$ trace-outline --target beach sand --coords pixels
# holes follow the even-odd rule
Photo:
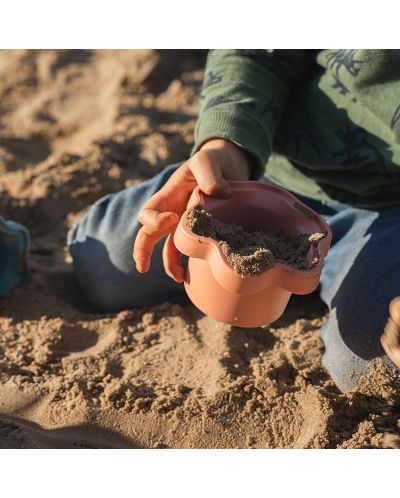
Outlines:
[[[66,231],[92,203],[102,196],[150,178],[167,165],[188,157],[192,144],[205,58],[204,51],[0,51],[0,214],[28,226],[32,236],[30,281],[0,299],[0,448],[361,448],[397,446],[400,428],[399,383],[384,366],[378,364],[357,391],[341,395],[320,363],[323,347],[318,331],[326,318],[326,310],[316,295],[293,298],[281,320],[261,329],[239,329],[216,322],[191,306],[183,307],[165,303],[156,308],[105,315],[95,314],[82,296],[66,248]]]

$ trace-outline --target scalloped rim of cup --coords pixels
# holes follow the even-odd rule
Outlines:
[[[188,228],[186,221],[189,210],[197,206],[207,209],[207,197],[197,186],[193,191],[186,210],[183,214],[176,230],[174,240],[179,250],[187,256],[207,260],[216,279],[222,286],[233,292],[246,294],[260,291],[272,284],[278,285],[294,293],[299,285],[292,285],[290,280],[301,280],[304,288],[302,292],[297,293],[305,294],[314,290],[318,284],[324,261],[329,249],[332,237],[331,230],[325,221],[314,211],[288,192],[276,186],[257,182],[247,182],[231,181],[230,183],[234,189],[246,190],[259,189],[274,191],[287,200],[292,209],[297,209],[294,204],[301,206],[311,214],[323,232],[327,232],[327,236],[319,241],[313,248],[315,252],[318,251],[320,255],[320,260],[314,267],[304,270],[299,270],[281,262],[276,262],[273,266],[257,275],[249,276],[242,276],[234,270],[224,255],[218,242],[211,238],[195,234]],[[229,284],[225,285],[228,278]]]

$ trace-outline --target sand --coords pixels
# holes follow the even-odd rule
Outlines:
[[[225,257],[236,273],[244,277],[258,276],[272,267],[278,262],[300,271],[309,270],[315,267],[321,259],[318,252],[309,262],[308,258],[310,246],[316,246],[320,240],[327,236],[327,233],[302,234],[294,236],[290,236],[280,230],[246,232],[241,225],[225,223],[219,220],[210,213],[200,207],[194,207],[188,212],[186,220],[187,226],[194,234],[210,238],[218,242]]]
[[[316,295],[293,299],[283,317],[271,326],[257,329],[238,329],[214,321],[190,306],[183,308],[165,303],[153,309],[128,311],[104,316],[93,313],[81,295],[65,245],[66,232],[71,225],[98,197],[149,178],[165,166],[188,156],[192,143],[205,54],[201,52],[137,51],[0,51],[0,195],[2,215],[26,224],[32,233],[31,280],[0,299],[0,448],[128,448],[362,448],[399,446],[399,384],[382,365],[377,365],[357,392],[340,394],[321,365],[323,346],[318,332],[326,317],[326,310]]]

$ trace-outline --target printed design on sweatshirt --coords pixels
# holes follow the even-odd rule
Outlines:
[[[271,114],[271,116],[273,120],[277,120],[279,116],[280,112],[279,107],[271,98],[263,107],[259,113],[259,117],[262,118],[269,114]]]
[[[390,127],[393,131],[395,127],[400,118],[400,104],[399,104],[394,113],[392,118]]]
[[[255,111],[256,107],[255,103],[252,101],[246,101],[244,102],[240,102],[237,104],[242,110],[250,113]]]
[[[341,80],[339,74],[342,67],[353,77],[355,77],[359,74],[360,68],[358,65],[363,63],[363,61],[357,60],[355,57],[358,49],[340,49],[329,53],[327,56],[327,66],[331,69],[334,82],[332,86],[333,89],[338,89],[342,95],[346,95],[350,91]]]
[[[317,141],[311,131],[301,124],[290,122],[285,122],[279,130],[275,138],[275,150],[287,153],[289,150],[291,155],[295,160],[299,155],[302,145],[306,145],[315,151],[320,156],[320,149]]]
[[[256,109],[256,104],[250,100],[241,102],[237,101],[233,98],[228,97],[224,95],[220,95],[211,98],[204,107],[203,111],[205,111],[222,104],[231,103],[241,108],[244,112],[253,113]]]
[[[266,69],[272,73],[278,78],[285,80],[288,76],[288,72],[283,65],[280,59],[274,52],[274,51],[262,49],[235,49],[235,55],[242,57],[247,58],[253,62],[260,64],[264,70]]]
[[[204,90],[213,85],[220,83],[223,79],[221,73],[214,73],[213,71],[209,71],[206,75],[203,82],[203,87],[202,89]]]
[[[232,102],[232,99],[224,95],[217,95],[219,96],[212,97],[206,104],[203,110],[205,111],[210,109],[218,105]]]
[[[346,122],[345,129],[340,129],[335,132],[336,137],[342,142],[343,146],[340,150],[333,152],[333,157],[343,158],[341,165],[344,166],[349,166],[356,169],[367,168],[371,171],[387,172],[384,156],[381,153],[378,148],[367,140],[368,134],[363,128],[357,127],[351,128],[350,124]]]

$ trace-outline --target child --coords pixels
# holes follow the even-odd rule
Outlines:
[[[258,179],[265,173],[268,180],[291,191],[326,219],[333,231],[333,243],[321,276],[320,295],[330,310],[329,319],[321,331],[325,347],[323,362],[341,391],[354,388],[377,357],[394,366],[381,347],[379,338],[388,316],[390,301],[400,293],[400,137],[400,50],[214,50],[209,53],[201,98],[201,111],[195,134],[195,147],[191,158],[182,164],[172,165],[147,182],[108,196],[98,201],[69,233],[69,245],[79,279],[89,298],[103,312],[132,307],[146,307],[166,301],[177,302],[185,300],[182,282],[184,278],[180,255],[173,243],[172,233],[195,185],[209,195],[229,197],[231,191],[228,181]],[[386,344],[391,359],[400,367],[400,350]],[[391,310],[392,319],[400,326],[400,305],[394,300]],[[136,270],[131,254],[133,244]],[[145,278],[138,273],[149,273]]]

